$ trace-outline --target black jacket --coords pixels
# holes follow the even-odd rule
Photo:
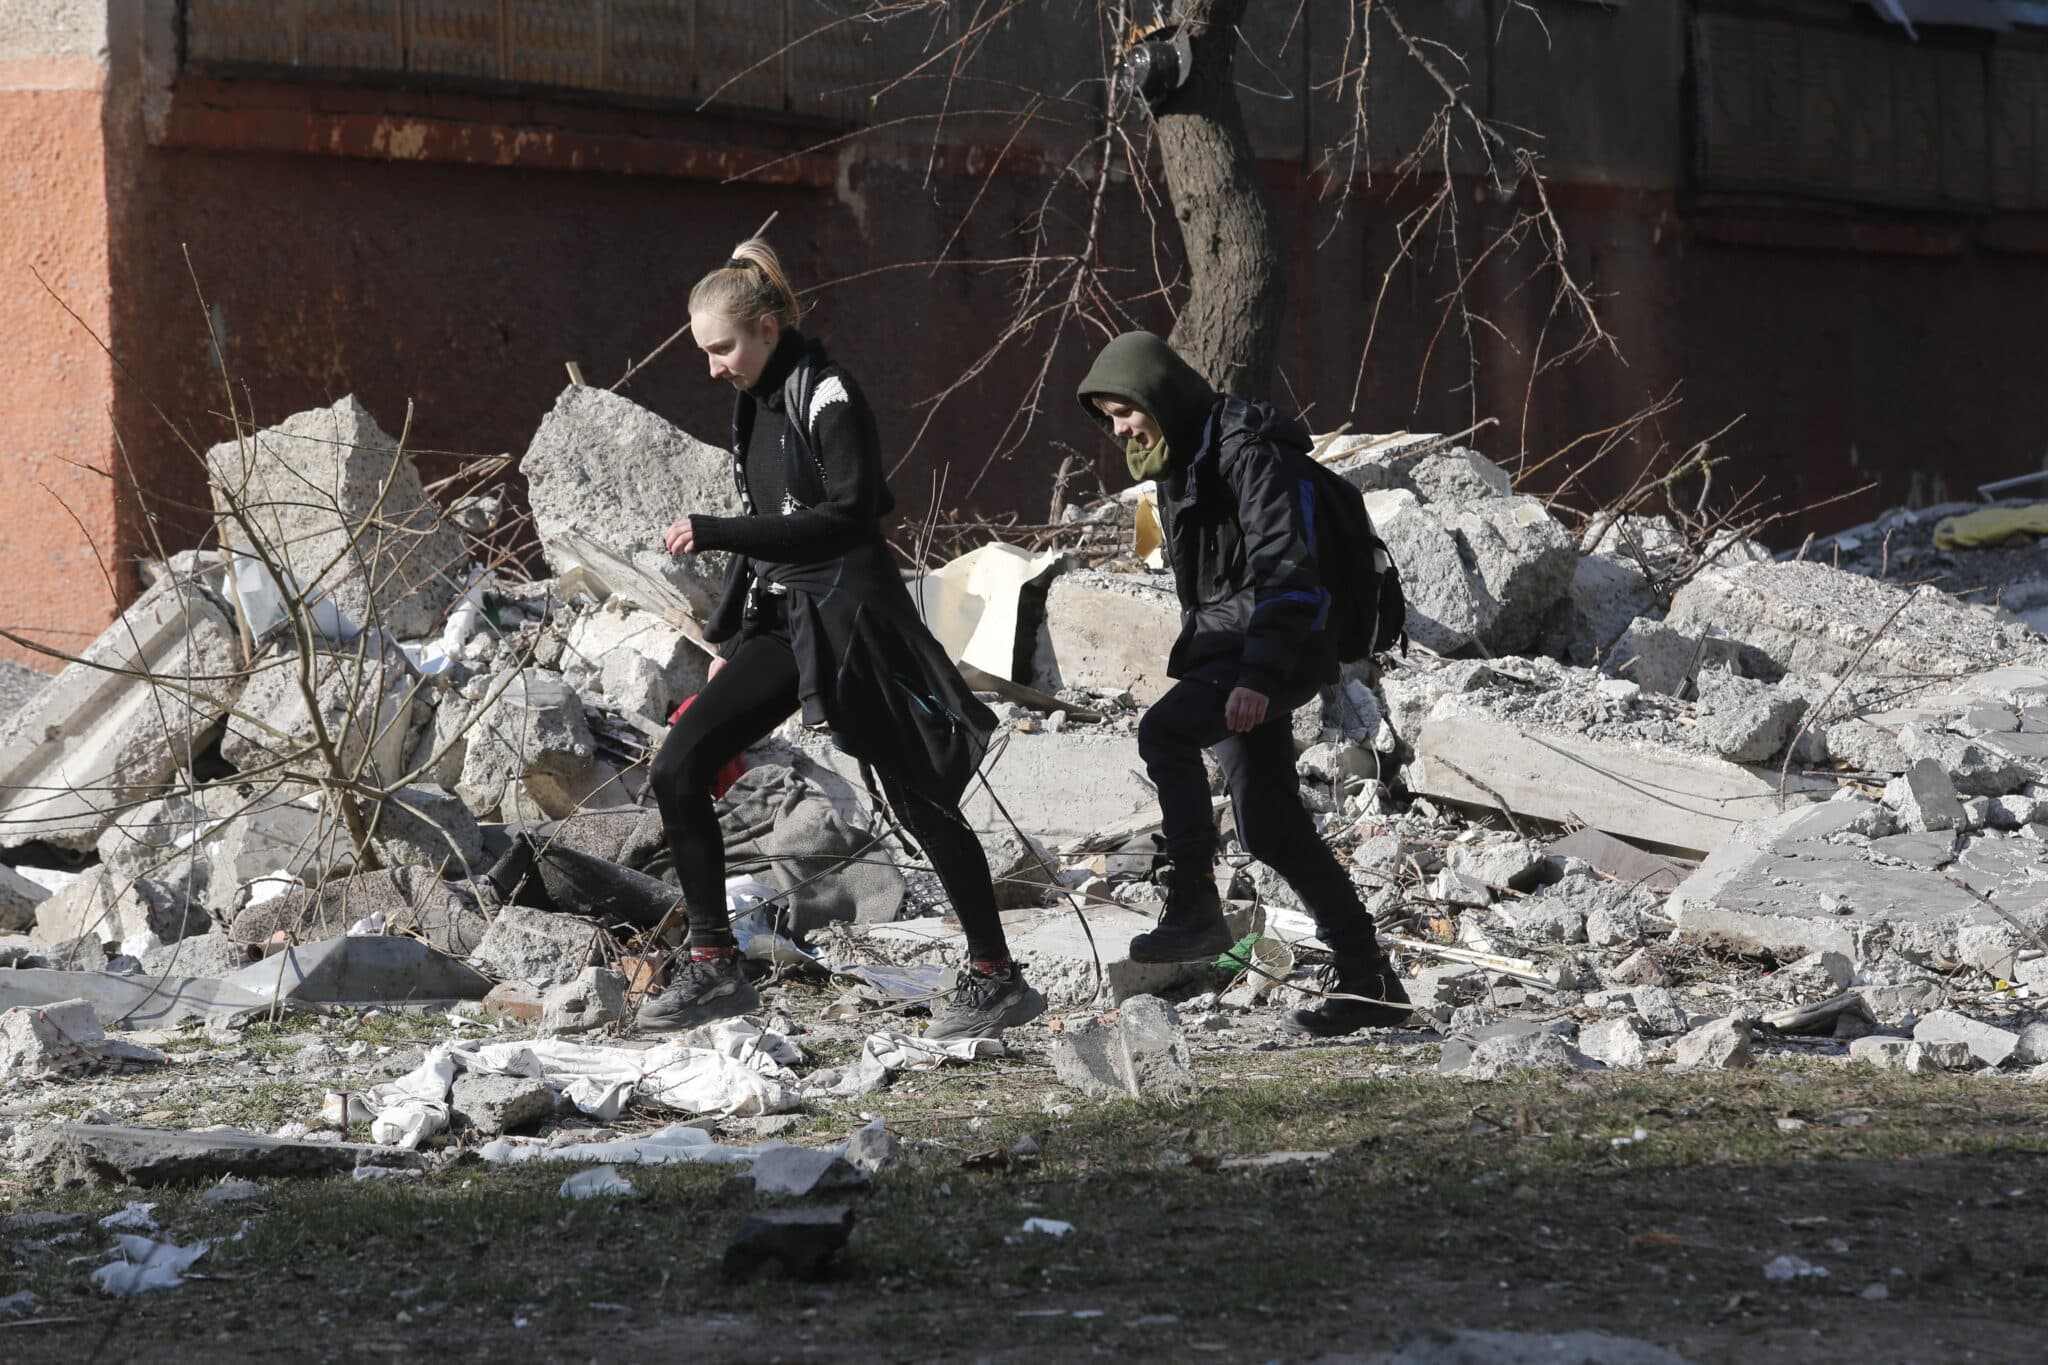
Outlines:
[[[1202,667],[1235,661],[1238,684],[1271,696],[1288,684],[1334,682],[1338,669],[1325,632],[1330,599],[1319,578],[1317,493],[1310,438],[1299,423],[1266,404],[1218,396],[1192,459],[1160,480],[1158,503],[1166,548],[1183,611],[1183,627],[1169,658],[1169,676],[1183,677]]]
[[[850,376],[830,361],[821,344],[790,333],[783,343],[795,350],[784,381],[776,393],[737,395],[732,428],[735,477],[747,516],[692,518],[702,548],[734,551],[722,599],[704,628],[705,639],[716,645],[736,637],[759,606],[759,593],[777,591],[784,596],[805,724],[829,726],[841,747],[863,763],[901,778],[915,792],[946,807],[956,805],[984,756],[996,719],[961,678],[950,657],[926,627],[881,534],[880,519],[895,505],[886,483],[872,411]],[[762,406],[784,419],[786,511],[757,514],[745,474],[746,452]]]

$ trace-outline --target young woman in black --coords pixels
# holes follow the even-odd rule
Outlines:
[[[892,508],[873,414],[853,379],[797,328],[800,307],[772,248],[753,238],[695,285],[690,298],[690,328],[714,378],[735,386],[732,444],[744,515],[684,514],[665,533],[670,554],[731,553],[724,595],[704,633],[721,650],[703,692],[672,726],[649,774],[678,872],[689,929],[689,953],[667,988],[641,1006],[637,1022],[647,1029],[684,1029],[754,1009],[759,1000],[739,969],[725,902],[723,846],[710,795],[717,769],[800,708],[807,724],[829,728],[840,746],[874,772],[897,818],[930,858],[966,934],[968,959],[954,993],[927,1031],[932,1038],[989,1037],[1043,1014],[1044,1001],[1009,955],[981,844],[958,808],[995,723],[925,626],[882,535],[881,520]]]

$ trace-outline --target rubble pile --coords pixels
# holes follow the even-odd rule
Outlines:
[[[1158,808],[1135,744],[1181,619],[1171,577],[1145,543],[1147,491],[1069,509],[1070,553],[984,545],[914,584],[930,623],[1001,723],[965,813],[983,835],[1012,945],[1054,1007],[1049,1025],[943,1046],[917,1033],[965,946],[927,867],[874,812],[856,764],[795,720],[744,757],[745,774],[718,803],[742,954],[767,984],[763,1015],[657,1043],[633,1036],[633,1009],[662,979],[677,940],[675,876],[645,785],[647,756],[709,669],[700,630],[723,566],[661,552],[662,509],[736,510],[729,458],[617,395],[575,386],[545,419],[522,464],[549,580],[514,582],[483,572],[393,443],[352,398],[211,451],[224,548],[180,554],[77,664],[21,694],[0,749],[0,1084],[36,1096],[90,1087],[96,1121],[13,1124],[13,1153],[58,1180],[188,1180],[195,1172],[406,1171],[459,1149],[501,1159],[746,1161],[757,1179],[863,1179],[889,1134],[857,1136],[827,1160],[773,1154],[777,1119],[857,1099],[902,1074],[1017,1053],[1045,1061],[1078,1098],[1185,1096],[1208,1053],[1276,1046],[1279,1013],[1316,1000],[1324,955],[1308,906],[1239,850],[1220,783],[1221,889],[1240,945],[1218,963],[1136,964],[1127,945],[1157,914]],[[1359,487],[1404,576],[1416,649],[1378,669],[1354,666],[1293,719],[1303,799],[1376,917],[1413,1001],[1418,1064],[1476,1083],[1523,1070],[1730,1069],[1796,1058],[2017,1075],[2047,1065],[2048,640],[2005,610],[1723,537],[1698,546],[1660,517],[1612,517],[1576,533],[1481,454],[1433,437],[1325,439],[1316,456]],[[451,1032],[422,1050],[341,1056],[312,1039],[297,1070],[332,1087],[331,1106],[269,1133],[157,1132],[131,1088],[187,1063],[157,1046],[185,1033],[222,1044],[251,1019],[427,1011]],[[734,1262],[811,1256],[818,1229],[766,1220]],[[631,1197],[615,1174],[589,1193]]]

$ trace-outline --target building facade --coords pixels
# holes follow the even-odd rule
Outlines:
[[[1031,440],[992,468],[985,455],[1047,357],[1037,333],[931,407],[1011,317],[1010,274],[965,263],[1016,257],[1039,215],[1077,215],[1106,90],[1092,2],[1046,0],[980,32],[973,7],[944,5],[884,27],[825,0],[0,0],[0,313],[17,358],[0,376],[0,505],[8,509],[0,624],[63,650],[88,642],[136,587],[135,560],[199,535],[207,497],[195,451],[228,434],[228,406],[263,423],[353,392],[395,433],[409,402],[428,471],[523,446],[576,362],[592,383],[609,383],[680,325],[689,284],[765,218],[801,280],[819,284],[814,323],[875,399],[906,507],[942,500],[1040,518],[1062,458],[1100,445],[1063,395],[1087,362],[1081,335],[1060,342]],[[1503,254],[1472,273],[1480,364],[1439,344],[1445,291],[1460,258],[1444,249],[1386,279],[1402,214],[1442,181],[1396,170],[1442,102],[1430,77],[1376,33],[1366,157],[1343,154],[1352,113],[1328,96],[1354,35],[1348,0],[1252,0],[1239,76],[1260,165],[1287,239],[1289,311],[1280,390],[1320,428],[1456,430],[1494,417],[1477,444],[1495,456],[1540,458],[1674,390],[1684,402],[1653,434],[1680,445],[1741,418],[1719,443],[1731,485],[1762,481],[1788,511],[1876,485],[1773,528],[1781,539],[2042,466],[2048,431],[2035,380],[2048,287],[2048,31],[2041,5],[1955,0],[1451,0],[1407,9],[1419,33],[1464,56],[1453,74],[1476,112],[1540,135],[1551,201],[1621,350],[1528,380],[1531,357],[1547,353],[1550,292],[1525,255]],[[683,346],[643,372],[627,392],[701,436],[720,439],[728,400]],[[1135,281],[1173,279],[1172,246],[1128,180],[1117,181],[1098,251]],[[1470,145],[1450,161],[1467,251],[1529,205],[1497,193]],[[1592,497],[1625,484],[1644,450],[1631,446],[1574,488]],[[971,50],[919,65],[959,37]]]

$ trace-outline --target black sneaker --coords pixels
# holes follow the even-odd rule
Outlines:
[[[1227,925],[1213,878],[1205,869],[1200,874],[1170,867],[1164,877],[1165,905],[1156,928],[1132,937],[1128,950],[1131,961],[1158,964],[1213,959],[1233,947],[1236,941]]]
[[[704,961],[685,959],[679,963],[668,987],[642,1002],[635,1019],[641,1030],[664,1032],[686,1030],[712,1021],[733,1017],[759,1008],[758,993],[744,975],[736,956]]]
[[[1383,952],[1376,959],[1338,958],[1334,969],[1325,975],[1324,989],[1331,994],[1314,1007],[1292,1011],[1281,1022],[1283,1031],[1322,1038],[1347,1035],[1366,1028],[1392,1028],[1404,1024],[1413,1012],[1390,957]],[[1341,996],[1358,996],[1366,999],[1345,999]]]
[[[1014,964],[994,973],[982,973],[970,965],[961,969],[952,997],[927,1027],[924,1037],[940,1040],[998,1037],[1005,1029],[1020,1026],[1044,1014],[1047,1005],[1042,994],[1026,982],[1021,966]]]

